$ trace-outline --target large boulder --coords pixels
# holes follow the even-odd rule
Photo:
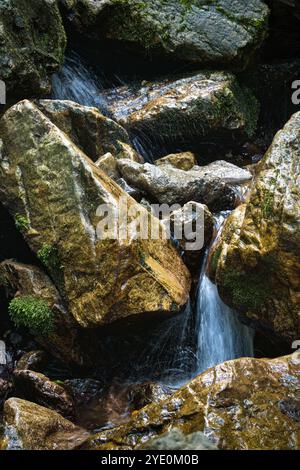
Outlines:
[[[117,90],[119,100],[115,99],[115,91],[106,93],[109,109],[115,119],[122,125],[141,139],[147,138],[154,146],[163,144],[172,151],[179,147],[195,145],[202,139],[212,137],[215,141],[218,137],[223,140],[227,138],[246,139],[253,134],[256,128],[259,111],[258,103],[249,90],[240,86],[232,73],[222,72],[202,72],[193,75],[154,82],[129,89],[125,86]]]
[[[76,30],[100,44],[104,40],[117,41],[118,46],[123,45],[147,55],[152,54],[193,63],[217,66],[224,65],[243,67],[250,62],[255,52],[261,44],[267,32],[268,16],[269,11],[266,5],[258,0],[253,0],[246,2],[227,0],[200,1],[188,0],[153,0],[145,2],[138,0],[103,0],[99,1],[89,0],[60,0],[65,8],[67,17]]]
[[[247,358],[226,362],[211,369],[199,376],[161,403],[148,405],[141,410],[133,413],[130,422],[111,430],[106,430],[92,437],[87,444],[87,449],[110,450],[115,449],[124,450],[137,448],[152,438],[172,429],[177,428],[188,434],[200,431],[221,449],[259,450],[300,449],[299,399],[300,355],[296,354],[272,360]]]
[[[16,398],[11,398],[5,402],[4,409],[4,435],[1,443],[1,448],[8,450],[73,450],[78,448],[87,440],[89,433],[61,416],[57,412],[53,411],[31,402]]]
[[[154,314],[179,311],[188,300],[190,281],[188,272],[170,241],[164,238],[163,227],[106,175],[98,169],[80,149],[31,102],[23,101],[8,110],[1,119],[0,130],[2,141],[0,151],[0,198],[18,224],[25,240],[47,269],[73,317],[84,327],[93,327],[111,323],[122,318],[145,313]],[[159,239],[151,239],[149,230],[145,239],[139,235],[140,228],[136,220],[139,215],[143,220],[143,229],[156,225]],[[125,220],[118,221],[121,203],[128,208]],[[110,232],[102,219],[108,210],[110,217]],[[118,234],[114,230],[115,226],[119,229]]]
[[[202,167],[195,166],[190,170],[186,171],[175,168],[170,165],[162,165],[158,166],[147,163],[141,164],[126,159],[122,159],[117,162],[118,168],[124,179],[132,186],[146,193],[153,201],[157,201],[161,204],[183,204],[193,201],[205,204],[212,210],[222,210],[234,207],[236,196],[234,187],[251,180],[252,176],[250,172],[225,161],[218,161]]]
[[[63,61],[66,44],[66,37],[56,0],[1,0],[0,5],[0,77],[6,84],[8,95],[8,100],[48,94],[51,89],[51,76],[59,67]]]
[[[87,107],[71,101],[63,100],[40,100],[35,103],[45,116],[46,116],[61,130],[68,135],[75,144],[90,158],[95,161],[108,152],[113,154],[115,158],[129,158],[137,161],[141,161],[141,157],[130,147],[130,139],[125,129],[111,119],[103,115],[97,108]]]
[[[242,312],[257,326],[276,333],[289,341],[297,340],[300,336],[300,215],[299,175],[300,171],[299,149],[300,141],[300,113],[296,113],[275,137],[273,142],[257,169],[257,176],[247,204],[240,207],[229,218],[218,242],[214,247],[212,276],[216,281],[221,295],[226,302]]]

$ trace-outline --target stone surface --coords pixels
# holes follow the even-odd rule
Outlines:
[[[14,99],[48,94],[51,89],[51,76],[59,67],[63,61],[66,39],[62,22],[56,0],[1,0],[0,5],[0,79],[5,81],[7,88],[8,101]]]
[[[191,170],[196,164],[197,163],[194,155],[192,152],[181,152],[183,153],[171,154],[169,155],[161,158],[155,161],[155,166],[160,166],[171,165],[172,167],[186,171]]]
[[[110,40],[117,41],[118,47],[123,44],[132,49],[143,53],[148,56],[153,54],[194,63],[217,66],[229,64],[236,67],[243,67],[247,65],[262,42],[267,32],[268,14],[268,8],[264,3],[258,0],[253,0],[246,2],[227,0],[200,1],[190,0],[152,0],[144,3],[139,0],[105,0],[99,1],[87,0],[60,0],[66,9],[67,17],[71,23],[80,33],[97,41]]]
[[[109,152],[113,154],[115,158],[129,158],[137,161],[141,161],[141,157],[130,147],[130,141],[127,132],[118,124],[111,119],[105,116],[96,108],[84,106],[71,101],[61,100],[39,100],[36,104],[41,111],[46,116],[61,130],[89,157],[94,161],[98,160],[101,156]]]
[[[106,450],[117,449],[121,450],[137,448],[139,445],[147,443],[150,439],[170,430],[178,428],[188,435],[200,431],[221,449],[258,450],[300,449],[300,423],[299,419],[300,405],[299,399],[300,381],[300,353],[271,360],[246,358],[226,362],[206,371],[161,403],[149,405],[141,410],[133,413],[129,423],[114,429],[104,431],[92,437],[86,446],[91,449]]]
[[[202,72],[190,76],[168,79],[151,83],[137,88],[130,89],[126,86],[117,90],[118,100],[115,99],[116,92],[106,94],[109,109],[116,120],[130,131],[139,136],[141,141],[146,138],[155,145],[162,144],[175,149],[176,146],[196,145],[200,139],[211,137],[214,141],[218,138],[224,140],[226,138],[245,139],[252,135],[256,128],[259,111],[258,102],[247,88],[241,88],[233,74],[225,72]]]
[[[300,219],[299,191],[300,181],[299,177],[300,113],[296,113],[275,137],[273,142],[257,169],[257,176],[247,204],[240,207],[232,214],[224,228],[223,233],[214,250],[214,271],[213,275],[219,287],[219,292],[226,302],[244,313],[256,326],[276,333],[290,342],[300,338],[300,255],[299,251],[300,241],[299,237]]]
[[[36,351],[30,351],[25,353],[18,361],[15,370],[18,371],[18,370],[22,371],[24,370],[39,371],[39,369],[45,365],[46,361],[46,354],[44,351],[38,350]]]
[[[131,410],[138,410],[149,404],[153,403],[157,403],[165,399],[172,394],[172,390],[166,386],[165,386],[152,382],[143,383],[134,385],[128,389],[128,397]]]
[[[188,435],[184,435],[181,431],[177,429],[173,429],[163,435],[149,440],[143,445],[137,447],[137,450],[192,450],[190,451],[199,450],[217,450],[217,447],[211,443],[207,437],[203,433],[199,432],[192,433]]]
[[[121,176],[117,168],[117,161],[115,157],[110,153],[106,153],[106,154],[100,157],[95,163],[96,166],[105,173],[111,178],[115,181],[117,181]]]
[[[122,318],[147,313],[155,315],[172,311],[177,312],[188,300],[190,281],[188,272],[170,241],[162,238],[163,229],[160,225],[160,235],[157,240],[136,238],[138,228],[132,224],[138,214],[143,213],[145,226],[159,223],[117,185],[94,165],[90,159],[31,102],[23,101],[8,110],[1,119],[0,130],[2,141],[0,163],[0,197],[12,216],[18,220],[22,217],[22,227],[24,239],[46,267],[61,295],[68,305],[68,310],[82,327],[93,327],[111,323]],[[131,214],[127,219],[127,232],[122,239],[102,238],[107,233],[100,224],[99,205],[109,208],[112,220],[116,222],[121,197],[126,203]]]
[[[168,165],[162,166],[156,166],[148,163],[142,164],[123,159],[118,161],[118,168],[124,178],[130,185],[139,189],[144,192],[153,200],[163,204],[184,204],[191,201],[199,202],[205,204],[212,210],[219,210],[228,209],[234,206],[236,196],[233,187],[241,183],[251,180],[252,176],[250,172],[224,161],[218,161],[202,167],[195,166],[190,171],[183,171]]]
[[[24,400],[16,398],[11,398],[5,402],[4,409],[4,438],[2,442],[2,447],[7,450],[70,450],[77,449],[87,440],[89,433],[64,418],[54,411]]]
[[[72,399],[65,389],[60,385],[51,380],[43,374],[29,370],[18,370],[14,372],[14,382],[18,395],[25,399],[31,400],[31,401],[47,408],[53,409],[65,417],[71,419],[75,414],[75,406]]]

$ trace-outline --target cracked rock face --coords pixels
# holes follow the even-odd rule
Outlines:
[[[267,31],[268,18],[269,12],[268,7],[261,0],[254,0],[243,2],[236,0],[168,0],[152,0],[145,2],[138,0],[74,0],[61,0],[67,17],[76,30],[95,41],[112,40],[127,47],[145,54],[162,55],[169,58],[207,65],[220,66],[229,65],[243,69],[249,62],[262,43]]]
[[[213,254],[215,271],[212,275],[218,285],[220,294],[228,304],[241,311],[258,327],[277,334],[290,342],[300,339],[300,256],[299,249],[300,217],[299,196],[300,178],[299,156],[300,136],[300,113],[295,113],[284,128],[278,132],[264,158],[258,165],[256,178],[247,204],[241,206],[233,212],[226,223],[219,242],[215,245]]]
[[[0,0],[0,79],[5,81],[8,94],[8,100],[14,97],[21,98],[39,95],[47,95],[51,89],[51,76],[59,67],[63,61],[66,44],[66,38],[61,18],[56,0]]]
[[[125,200],[132,212],[143,212],[148,223],[158,223],[114,182],[96,167],[80,149],[31,102],[23,101],[8,110],[2,118],[0,125],[2,138],[0,164],[1,199],[14,218],[22,216],[24,239],[43,263],[72,315],[82,327],[93,327],[107,324],[126,317],[147,313],[154,314],[178,311],[187,302],[190,284],[190,276],[179,255],[169,240],[163,239],[161,231],[158,239],[134,239],[135,225],[131,225],[131,231],[116,239],[99,237],[105,229],[98,226],[101,218],[97,214],[98,207],[104,204],[109,208],[113,221],[117,218],[121,196]],[[135,215],[128,215],[127,226],[135,219]]]

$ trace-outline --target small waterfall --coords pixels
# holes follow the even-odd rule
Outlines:
[[[241,357],[249,357],[253,356],[253,330],[240,322],[237,314],[222,301],[218,293],[217,286],[211,282],[206,273],[208,254],[207,252],[200,277],[196,305],[196,323],[197,345],[197,375],[211,367],[226,361]],[[216,219],[216,224],[219,231],[217,237],[219,236],[224,218],[224,213]]]
[[[99,109],[103,114],[107,114],[107,109],[106,102],[102,95],[103,88],[98,77],[93,73],[78,54],[71,52],[66,58],[64,64],[61,68],[58,73],[53,76],[52,85],[52,98],[59,100],[70,100],[85,106],[95,107]]]

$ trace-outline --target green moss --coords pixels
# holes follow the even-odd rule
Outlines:
[[[271,288],[268,281],[269,277],[265,271],[257,272],[251,272],[244,274],[234,270],[230,270],[225,273],[222,284],[226,290],[230,292],[233,306],[237,308],[257,311],[261,309],[267,300],[272,294]]]
[[[210,261],[211,270],[212,270],[214,274],[217,270],[218,264],[222,251],[222,250],[221,246],[214,251]]]
[[[274,201],[274,194],[273,194],[269,192],[265,192],[261,204],[261,208],[262,214],[264,218],[268,218],[272,217],[273,213]]]
[[[58,251],[56,247],[52,245],[44,243],[42,247],[38,252],[37,255],[39,259],[43,264],[45,267],[49,269],[49,271],[57,270],[61,268],[59,258]]]
[[[28,219],[25,217],[19,214],[18,213],[15,217],[15,225],[18,230],[23,233],[27,232],[28,231],[30,227],[30,223]]]
[[[31,296],[12,299],[9,305],[9,313],[12,320],[17,327],[21,326],[29,328],[34,334],[43,335],[47,335],[53,328],[53,321],[54,317],[51,309],[45,301]]]

